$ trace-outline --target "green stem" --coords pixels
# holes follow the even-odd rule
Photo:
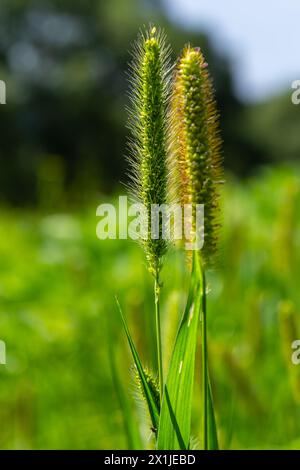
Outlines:
[[[206,281],[204,269],[201,266],[202,294],[202,322],[201,320],[202,328],[202,393],[203,407],[202,424],[203,440],[203,444],[204,450],[208,450],[208,419],[207,415],[208,409],[208,365],[207,342],[207,329],[206,306]]]
[[[161,332],[160,309],[160,289],[159,274],[156,270],[154,286],[155,302],[155,309],[156,331],[156,338],[157,356],[158,372],[159,378],[159,382],[160,398],[162,403],[163,389],[163,370],[162,353]]]

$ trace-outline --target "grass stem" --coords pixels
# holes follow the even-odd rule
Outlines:
[[[202,426],[203,442],[203,446],[204,450],[208,450],[208,385],[208,365],[207,342],[207,329],[206,306],[206,281],[205,272],[203,268],[201,268],[202,288],[202,316],[201,320],[202,332],[202,404],[203,402],[202,411]]]
[[[157,359],[159,382],[160,398],[162,403],[163,389],[163,370],[162,351],[161,332],[160,309],[160,286],[159,275],[156,271],[154,286],[155,304],[155,310],[156,332],[156,339],[157,355]]]

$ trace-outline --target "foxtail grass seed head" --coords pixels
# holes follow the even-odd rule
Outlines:
[[[191,225],[191,231],[195,233],[195,217],[196,205],[204,204],[204,238],[203,255],[204,261],[209,261],[216,249],[218,227],[219,199],[219,184],[222,180],[222,169],[220,153],[221,147],[218,126],[218,115],[215,104],[212,84],[204,57],[200,49],[187,46],[184,50],[178,62],[175,74],[172,97],[171,136],[173,151],[177,168],[177,184],[182,204],[192,204],[193,210]]]
[[[152,372],[145,368],[145,370],[144,371],[147,383],[151,390],[157,406],[157,409],[160,410],[160,399],[158,382]],[[141,382],[140,377],[137,373],[136,375],[136,379],[141,393],[144,397],[144,387],[143,389]]]
[[[130,148],[131,180],[130,188],[136,201],[142,203],[146,209],[146,232],[143,242],[150,272],[157,275],[161,267],[161,260],[167,248],[166,240],[162,239],[162,220],[160,220],[158,238],[154,239],[151,235],[151,205],[155,204],[160,205],[165,204],[167,200],[167,182],[168,178],[167,161],[167,114],[169,94],[169,78],[170,64],[169,60],[170,48],[166,44],[165,35],[154,27],[145,33],[141,33],[135,45],[134,52],[134,59],[131,65],[131,108],[129,112],[129,127],[131,131],[131,139],[129,143]]]
[[[157,408],[160,412],[161,405],[160,400],[160,396],[159,385],[157,380],[153,374],[153,373],[148,370],[145,367],[144,371],[147,384],[149,387],[151,391],[155,401]],[[136,381],[138,389],[139,394],[146,402],[146,399],[143,385],[142,385],[140,377],[138,373],[136,373],[135,376]],[[154,423],[152,423],[152,429],[155,435],[157,431],[154,427]]]

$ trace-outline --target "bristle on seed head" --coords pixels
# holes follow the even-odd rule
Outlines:
[[[219,136],[218,121],[218,115],[215,104],[212,83],[207,68],[207,64],[200,49],[187,46],[181,56],[176,68],[172,96],[172,126],[173,156],[177,170],[177,182],[182,204],[192,204],[193,210],[192,230],[195,230],[194,223],[195,208],[197,204],[204,204],[204,236],[203,257],[206,262],[210,261],[216,250],[217,241],[219,204],[219,185],[222,181],[221,148],[221,140]]]
[[[155,275],[160,271],[162,258],[167,248],[167,243],[162,237],[162,221],[160,221],[159,234],[158,239],[153,239],[151,232],[151,208],[153,204],[161,205],[167,202],[168,171],[167,160],[167,125],[168,105],[170,94],[170,50],[163,32],[154,26],[150,26],[145,32],[141,32],[134,48],[130,79],[131,83],[131,107],[129,111],[129,127],[131,131],[131,139],[129,143],[130,151],[130,156],[129,160],[131,168],[130,177],[131,181],[130,188],[135,200],[143,204],[147,210],[146,221],[147,233],[143,243],[150,272]]]

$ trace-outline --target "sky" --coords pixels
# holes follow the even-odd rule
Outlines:
[[[229,54],[232,58],[236,89],[241,98],[247,101],[263,100],[271,96],[291,88],[291,82],[300,78],[300,0],[186,0],[164,0],[169,17],[179,23],[190,27],[208,32],[217,48]]]

